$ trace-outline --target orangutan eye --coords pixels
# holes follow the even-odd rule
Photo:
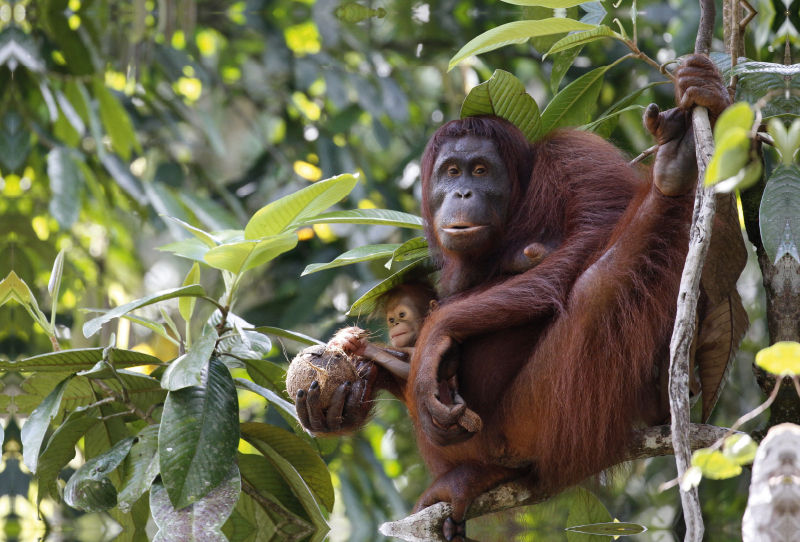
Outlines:
[[[388,321],[391,325],[392,324],[395,322],[395,319],[393,318],[389,318]]]
[[[452,165],[448,167],[448,174],[451,176],[458,176],[460,173],[460,169],[456,166]]]
[[[473,174],[476,175],[485,175],[487,172],[487,167],[482,164],[477,164],[473,169]]]
[[[400,312],[399,315],[400,318],[405,318],[406,314],[405,312]]]

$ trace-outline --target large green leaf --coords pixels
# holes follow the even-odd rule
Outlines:
[[[257,440],[267,444],[285,459],[290,462],[311,489],[319,498],[329,511],[333,510],[334,500],[334,493],[330,475],[324,462],[300,437],[272,425],[260,423],[243,423],[241,427],[242,437],[248,441]]]
[[[270,508],[272,512],[281,509],[285,516],[295,517],[305,522],[310,519],[298,497],[293,493],[292,489],[286,481],[280,471],[266,458],[262,455],[238,453],[238,463],[243,481],[248,483],[267,499],[278,505]],[[308,525],[309,530],[313,530],[312,525]]]
[[[305,511],[313,524],[318,530],[327,531],[329,528],[320,509],[314,494],[292,463],[275,450],[270,444],[261,440],[243,435],[249,443],[255,447],[279,472],[291,489],[293,493],[300,501]]]
[[[798,248],[800,244],[800,171],[795,165],[787,166],[783,165],[776,169],[770,178],[764,191],[759,212],[761,236],[764,247],[771,261],[775,263],[787,254],[800,263],[800,254]]]
[[[221,483],[228,474],[235,460],[239,437],[238,402],[233,381],[227,368],[216,358],[212,358],[201,373],[201,385],[170,392],[165,403],[159,434],[159,459],[162,478],[173,505],[180,510],[201,498]]]
[[[210,333],[194,343],[185,354],[173,361],[164,373],[161,379],[161,387],[167,390],[174,391],[191,386],[198,386],[201,382],[201,372],[210,359],[215,348],[219,336],[213,327]]]
[[[114,151],[126,161],[130,159],[132,149],[143,152],[138,142],[130,118],[122,105],[105,85],[99,77],[93,80],[93,93],[98,102],[100,117],[104,127],[110,138]]]
[[[222,528],[222,532],[230,542],[257,542],[261,540],[278,540],[291,539],[293,535],[285,536],[275,530],[279,527],[262,505],[246,493],[242,493],[234,510]],[[285,528],[286,523],[282,522],[281,528]],[[241,479],[245,481],[244,471]],[[240,464],[240,471],[244,470]],[[356,6],[358,4],[348,4]]]
[[[252,330],[264,334],[269,334],[284,338],[290,339],[311,346],[319,344],[326,344],[323,342],[303,334],[296,332],[268,326],[260,326]]]
[[[484,33],[475,38],[465,45],[450,61],[448,70],[450,70],[467,57],[490,51],[511,44],[523,43],[532,37],[556,34],[573,31],[592,30],[595,26],[564,18],[551,18],[542,20],[528,21],[518,21],[505,24]]]
[[[594,121],[577,128],[581,130],[594,131],[601,127],[605,123],[617,117],[624,112],[634,110],[640,110],[644,108],[644,106],[638,105],[632,105],[613,112]]]
[[[609,67],[600,67],[582,76],[570,84],[554,97],[542,114],[542,133],[545,134],[557,128],[569,126],[579,126],[585,123],[591,109],[595,106],[603,81],[604,75]]]
[[[159,425],[148,425],[136,435],[137,442],[131,448],[130,452],[125,460],[124,477],[118,496],[118,506],[121,511],[126,513],[130,511],[137,500],[148,491],[154,479],[159,473],[158,448],[158,439]]]
[[[170,216],[165,216],[165,218],[179,225],[192,234],[198,239],[202,241],[207,247],[211,248],[216,247],[218,243],[211,234],[204,231],[174,217]]]
[[[189,324],[196,305],[196,298],[181,298],[179,301],[179,311],[184,320],[187,324],[187,335],[189,332]],[[196,284],[200,284],[200,266],[195,262],[184,280],[183,286],[188,286]]]
[[[265,238],[259,241],[245,241],[222,245],[209,250],[205,253],[204,262],[217,269],[226,270],[238,275],[248,270],[263,264],[273,259],[279,255],[292,249],[297,245],[298,238],[296,233],[292,232]]]
[[[249,380],[242,378],[235,378],[234,381],[237,388],[246,390],[257,394],[266,399],[279,408],[292,419],[299,422],[296,412],[295,406],[281,397],[276,393],[261,386]]]
[[[128,454],[134,441],[133,436],[119,442],[103,453],[87,461],[71,476],[64,490],[64,501],[70,506],[88,512],[98,512],[107,510],[117,505],[117,489],[107,475],[119,466]]]
[[[221,532],[221,528],[236,506],[241,490],[241,478],[237,466],[232,464],[216,487],[188,507],[176,509],[172,504],[167,488],[161,483],[152,484],[150,496],[150,505],[153,518],[159,530],[152,542],[229,542]]]
[[[428,241],[423,237],[417,237],[409,240],[396,249],[392,256],[392,261],[408,261],[429,256]]]
[[[164,251],[168,251],[178,256],[200,262],[205,263],[205,255],[209,250],[209,246],[198,238],[191,238],[182,240],[158,247],[157,250]]]
[[[166,300],[179,297],[200,297],[205,296],[205,292],[201,285],[192,285],[187,287],[175,288],[154,293],[144,297],[117,307],[103,315],[86,322],[83,327],[84,334],[87,338],[99,331],[103,324],[139,308],[155,303]]]
[[[105,348],[89,348],[57,351],[13,362],[5,361],[0,361],[0,370],[5,371],[30,372],[77,372],[90,369],[104,357]],[[118,368],[160,364],[162,360],[142,352],[114,348],[110,350],[113,363]]]
[[[342,254],[332,261],[324,264],[311,264],[307,266],[301,275],[302,276],[315,272],[351,264],[375,259],[391,257],[394,252],[400,245],[398,244],[382,244],[380,245],[370,245],[356,248]]]
[[[605,38],[610,37],[624,42],[625,38],[605,25],[601,25],[591,30],[570,34],[560,40],[544,55],[543,59],[549,55],[567,50],[575,47],[582,46],[587,43]]]
[[[357,210],[340,211],[336,211],[316,216],[316,217],[297,224],[297,227],[316,224],[340,224],[344,223],[351,224],[385,225],[403,227],[415,229],[423,229],[423,222],[421,217],[402,212],[384,209],[355,209]]]
[[[635,90],[622,98],[612,105],[599,117],[597,123],[600,119],[604,120],[591,130],[604,138],[609,138],[619,120],[619,116],[614,114],[626,109],[630,106],[647,90],[655,86],[667,84],[667,81],[656,81],[648,84]]]
[[[47,495],[54,499],[60,498],[59,487],[56,481],[60,471],[75,457],[75,447],[80,439],[96,425],[100,423],[98,407],[88,408],[84,407],[76,408],[56,430],[50,438],[47,446],[39,459],[37,477],[39,484],[38,500],[40,501]]]
[[[570,491],[571,497],[571,504],[567,521],[567,529],[578,526],[583,526],[593,524],[611,522],[613,518],[599,499],[592,493],[582,488],[576,488]],[[567,542],[607,542],[609,538],[595,535],[589,536],[585,534],[569,530],[567,530]]]
[[[560,53],[553,53],[552,58],[553,64],[550,79],[550,87],[553,94],[557,94],[562,80],[564,76],[582,50],[583,46],[581,44],[580,46],[566,50]]]
[[[21,429],[21,440],[23,447],[23,460],[25,464],[32,473],[36,473],[40,453],[45,436],[50,424],[59,410],[62,398],[72,376],[69,376],[60,382],[31,414]]]
[[[81,185],[77,167],[70,156],[69,151],[62,147],[56,147],[49,152],[47,158],[47,171],[52,195],[49,206],[50,213],[57,221],[61,229],[68,230],[78,218],[81,204],[80,195]]]
[[[350,174],[343,174],[317,183],[269,204],[255,213],[248,223],[245,229],[245,240],[255,240],[276,235],[295,229],[295,223],[300,223],[317,215],[332,205],[340,201],[350,193],[358,182],[358,177]]]
[[[366,293],[353,304],[347,314],[349,316],[353,316],[372,313],[377,306],[379,298],[388,291],[402,283],[421,277],[426,276],[435,271],[429,258],[425,258],[412,263],[389,277],[374,287]]]
[[[472,88],[466,97],[462,105],[460,114],[461,118],[483,114],[500,116],[518,127],[529,141],[534,141],[541,135],[541,124],[538,106],[535,101],[527,92],[523,83],[511,74],[502,70],[496,70],[489,80]]]

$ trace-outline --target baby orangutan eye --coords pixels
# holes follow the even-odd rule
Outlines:
[[[401,318],[405,318],[406,314],[405,312],[400,312],[399,317]]]

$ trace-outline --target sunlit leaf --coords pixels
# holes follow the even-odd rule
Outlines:
[[[416,237],[404,243],[395,250],[392,256],[392,261],[408,261],[429,256],[428,241],[423,237]]]
[[[696,466],[700,468],[704,477],[716,480],[725,479],[737,476],[741,473],[742,467],[726,457],[718,450],[713,450],[706,448],[695,451],[692,456],[692,466]]]
[[[80,194],[81,184],[78,170],[67,149],[61,147],[57,147],[49,152],[47,158],[47,169],[52,197],[50,201],[49,210],[62,229],[68,230],[78,218],[80,210],[81,201]]]
[[[590,111],[596,103],[603,81],[604,75],[609,67],[601,67],[595,69],[572,82],[554,97],[542,114],[542,133],[545,134],[559,127],[583,125],[586,121]]]
[[[21,431],[21,439],[23,447],[23,460],[25,464],[32,473],[36,473],[38,464],[39,456],[49,425],[59,410],[60,404],[65,390],[73,376],[69,376],[58,384],[29,416]]]
[[[715,144],[719,145],[730,130],[738,128],[747,131],[751,129],[756,116],[749,104],[745,102],[737,102],[723,111],[716,122],[714,129],[714,134]]]
[[[560,40],[544,55],[543,59],[552,54],[560,52],[583,45],[590,42],[602,39],[606,37],[611,37],[620,41],[624,41],[623,36],[615,32],[605,25],[601,25],[593,29],[581,32],[570,34]]]
[[[358,209],[346,211],[336,211],[316,216],[315,218],[306,220],[301,223],[295,224],[296,227],[318,224],[357,224],[380,225],[395,226],[416,229],[423,229],[423,223],[421,217],[402,212],[384,209]]]
[[[496,70],[489,80],[472,88],[462,104],[460,118],[479,115],[495,115],[506,119],[520,129],[529,141],[534,141],[541,135],[541,123],[538,105],[535,101],[527,92],[523,83],[511,74],[502,70]]]
[[[779,375],[788,375],[792,376],[800,374],[800,343],[792,341],[780,341],[758,352],[755,359],[756,365],[771,373]]]
[[[417,261],[407,266],[389,277],[377,285],[366,293],[353,304],[347,314],[349,316],[369,314],[376,309],[379,298],[385,293],[402,283],[428,275],[434,271],[431,261],[427,258]]]
[[[199,386],[201,382],[201,372],[210,360],[218,339],[216,329],[212,328],[210,334],[204,336],[194,343],[185,354],[172,362],[161,377],[161,385],[163,389],[173,391],[192,386]]]
[[[126,161],[130,159],[133,148],[141,154],[142,150],[137,140],[130,118],[122,105],[105,85],[101,78],[97,77],[93,80],[92,91],[99,104],[99,112],[103,125],[111,140],[114,151]]]
[[[749,155],[750,141],[747,131],[739,127],[731,127],[721,136],[721,140],[717,142],[714,154],[707,168],[705,175],[705,185],[710,186],[734,176],[751,160]]]
[[[318,344],[325,344],[325,343],[306,335],[296,332],[268,326],[260,326],[253,329],[253,330],[259,333],[266,334],[270,334],[289,339],[311,346]]]
[[[296,412],[295,406],[281,397],[276,393],[260,386],[249,380],[241,378],[235,378],[234,382],[237,388],[253,392],[259,395],[282,410],[287,415],[297,421],[299,421]]]
[[[90,337],[100,330],[103,324],[139,308],[170,299],[181,297],[202,297],[206,293],[200,285],[192,285],[184,287],[160,291],[117,307],[103,315],[86,322],[83,327],[83,332],[86,337]]]
[[[284,234],[267,237],[259,241],[245,241],[221,245],[209,250],[204,257],[205,262],[214,268],[226,270],[237,275],[263,264],[292,249],[297,245],[298,238],[296,233],[284,233]]]
[[[739,465],[744,465],[751,464],[754,460],[758,449],[758,445],[749,435],[743,434],[735,434],[730,436],[725,440],[723,448],[723,455],[730,460]]]
[[[560,53],[554,53],[551,58],[553,62],[550,79],[550,87],[553,94],[557,94],[562,80],[564,76],[582,50],[582,44],[580,46],[566,50]]]
[[[568,530],[593,535],[616,536],[629,536],[639,534],[648,530],[643,526],[635,523],[619,522],[606,522],[576,526],[568,527]]]
[[[480,35],[469,42],[450,60],[448,69],[452,70],[457,64],[468,57],[486,52],[511,44],[523,43],[532,37],[549,35],[572,31],[589,30],[596,26],[590,25],[566,18],[551,18],[534,21],[517,21],[499,26]]]
[[[792,124],[788,131],[783,122],[776,118],[769,120],[768,130],[774,141],[774,146],[778,149],[784,165],[792,165],[794,156],[800,145],[800,121],[796,120]]]
[[[197,238],[191,238],[167,244],[157,248],[157,250],[171,252],[178,256],[199,262],[206,263],[204,258],[210,247],[201,240]]]
[[[356,248],[342,254],[332,261],[324,264],[311,264],[307,266],[301,275],[302,276],[315,272],[351,264],[375,259],[391,257],[394,252],[400,245],[398,244],[383,244],[381,245],[370,245]]]

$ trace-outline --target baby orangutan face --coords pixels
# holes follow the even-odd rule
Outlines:
[[[407,295],[403,295],[389,301],[387,308],[386,319],[392,346],[397,348],[408,347],[413,347],[415,343],[419,333],[424,315],[413,298]]]

